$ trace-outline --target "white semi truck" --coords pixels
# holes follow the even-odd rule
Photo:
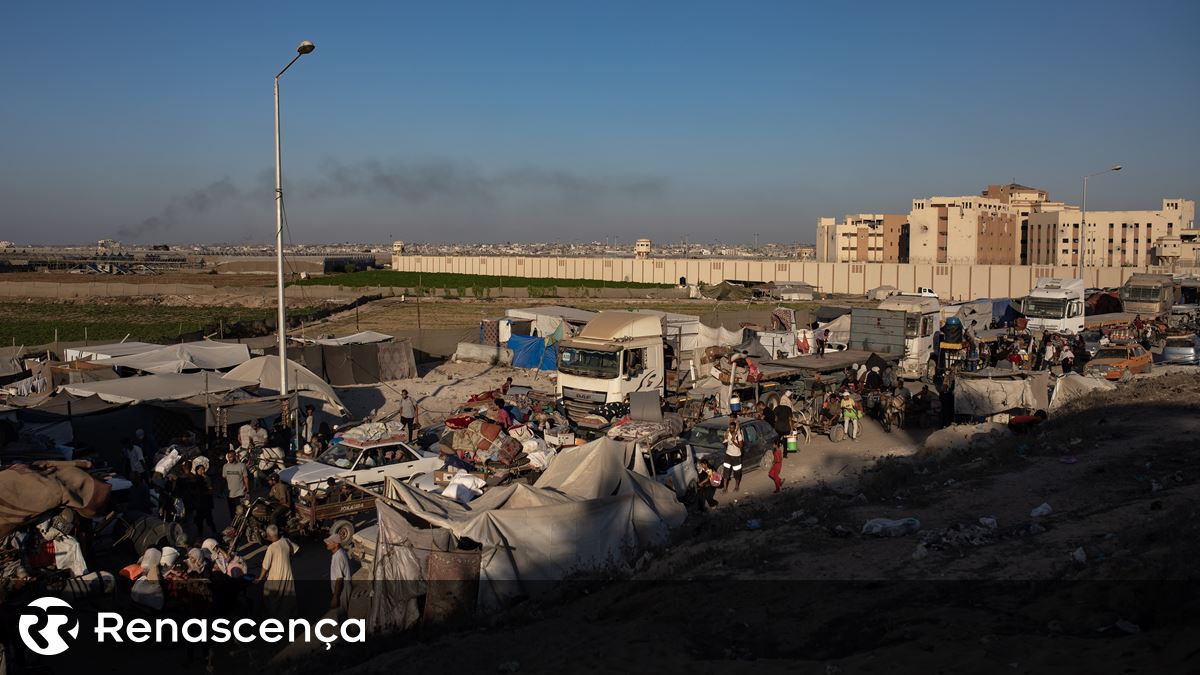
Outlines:
[[[1028,329],[1035,331],[1077,334],[1085,329],[1084,284],[1083,279],[1073,278],[1053,278],[1039,277],[1036,282],[1035,286],[1021,302],[1021,310],[1028,320]]]

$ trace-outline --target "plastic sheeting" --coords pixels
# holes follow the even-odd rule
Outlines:
[[[157,349],[127,356],[116,357],[105,360],[107,365],[124,367],[151,373],[178,373],[187,370],[219,370],[236,366],[250,359],[250,353],[246,345],[206,341],[200,341],[162,347]]]
[[[631,565],[648,547],[666,545],[670,529],[681,525],[686,516],[686,507],[678,501],[674,492],[651,479],[624,468],[624,444],[606,438],[562,451],[534,485],[514,484],[493,488],[467,505],[388,479],[386,496],[399,503],[413,516],[452,533],[457,539],[468,539],[481,544],[479,606],[490,609],[521,590],[524,582],[558,580],[576,574],[601,573],[615,565]],[[401,543],[388,538],[381,528],[377,546]]]
[[[512,367],[553,371],[557,369],[557,345],[546,345],[544,338],[516,335],[511,335],[508,341],[508,347],[513,353]]]
[[[990,369],[973,373],[960,373],[955,383],[955,413],[984,417],[1017,409],[1034,410],[1048,410],[1048,373],[1041,371],[1016,373],[999,369]]]
[[[224,378],[230,381],[250,381],[250,384],[256,384],[261,388],[276,392],[280,392],[279,369],[279,356],[272,355],[251,359],[225,374]],[[330,385],[314,373],[293,361],[289,360],[287,365],[288,369],[287,380],[289,389],[293,391],[307,391],[333,406],[339,413],[344,414],[348,412]]]
[[[354,334],[336,338],[329,338],[312,340],[313,343],[319,345],[359,345],[389,342],[394,339],[393,336],[373,331],[362,331]]]
[[[148,352],[160,349],[162,345],[132,341],[126,342],[64,349],[63,360],[68,362],[81,359],[96,360],[103,360]]]
[[[569,338],[577,334],[580,328],[595,316],[596,312],[561,306],[543,306],[539,307],[511,309],[506,310],[506,317],[512,319],[531,321],[532,325],[531,335],[544,337],[552,335],[562,323],[564,330],[564,337]]]
[[[214,394],[257,385],[255,380],[240,378],[229,373],[223,377],[207,373],[167,373],[105,381],[60,386],[58,391],[82,397],[97,396],[108,403],[132,403],[181,400],[208,393]]]
[[[1105,379],[1086,377],[1077,373],[1070,373],[1056,380],[1049,409],[1053,411],[1060,409],[1070,402],[1096,391],[1112,391],[1116,389],[1116,384]]]

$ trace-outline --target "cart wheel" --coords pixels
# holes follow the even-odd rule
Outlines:
[[[338,535],[342,540],[344,546],[349,546],[352,542],[355,529],[353,524],[349,520],[339,519],[330,526],[329,531],[329,535]]]
[[[834,427],[829,431],[829,436],[832,442],[837,443],[845,439],[845,429],[839,425]]]

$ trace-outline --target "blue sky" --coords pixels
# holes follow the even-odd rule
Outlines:
[[[68,243],[115,237],[138,242],[266,241],[273,235],[271,79],[305,38],[318,45],[282,78],[285,182],[291,238],[296,241],[494,241],[628,239],[712,241],[812,241],[816,217],[854,212],[907,212],[912,197],[976,193],[990,182],[1015,181],[1049,189],[1053,197],[1078,202],[1081,175],[1120,161],[1126,170],[1090,183],[1089,208],[1154,208],[1164,196],[1200,197],[1200,51],[1198,2],[917,3],[693,2],[525,2],[425,3],[4,3],[0,13],[7,34],[0,46],[0,238],[26,243]]]

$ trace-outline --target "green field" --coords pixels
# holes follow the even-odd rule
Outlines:
[[[505,288],[519,288],[672,288],[667,284],[658,284],[578,279],[531,278],[485,275],[475,275],[444,273],[425,273],[382,270],[365,271],[325,276],[299,281],[298,285],[328,285],[353,287],[377,286],[382,287],[415,288],[419,286],[429,289],[460,289],[466,291],[475,288],[499,288],[502,281]]]
[[[0,311],[5,319],[0,324],[0,346],[49,344],[54,341],[56,328],[59,341],[87,341],[96,343],[122,340],[128,335],[130,340],[149,342],[171,342],[179,335],[196,331],[217,332],[223,323],[227,327],[239,322],[269,319],[276,315],[273,308],[254,309],[235,307],[202,307],[117,304],[112,305],[0,302]],[[290,317],[304,314],[305,310],[289,310]]]

